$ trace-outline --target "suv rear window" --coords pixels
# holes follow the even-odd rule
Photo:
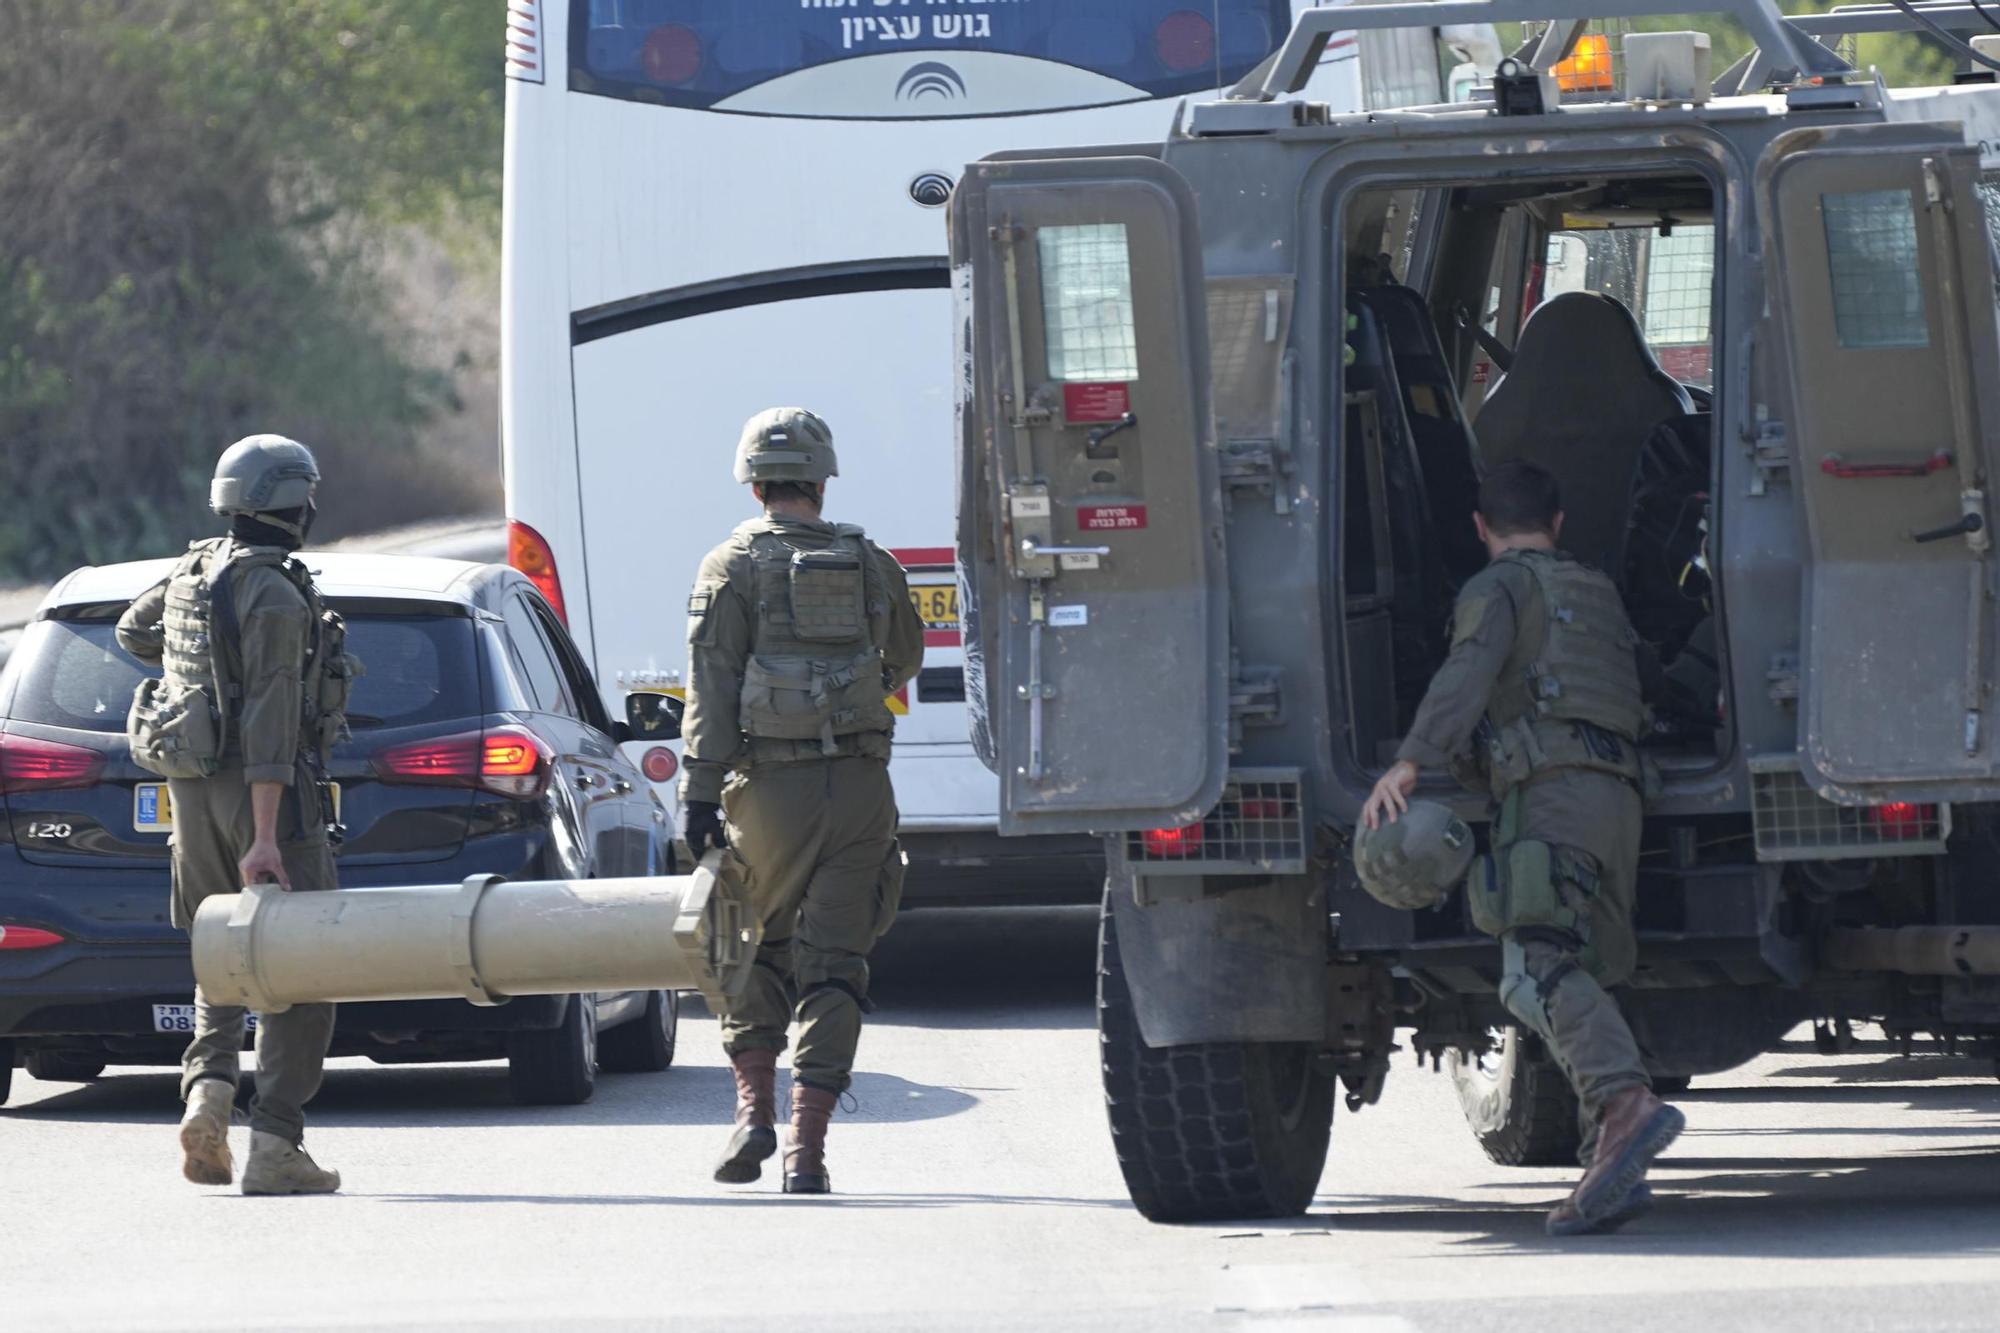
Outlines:
[[[11,655],[4,678],[13,688],[1,691],[9,718],[87,731],[123,732],[136,686],[153,672],[117,645],[112,620],[72,621],[44,621],[29,624]]]
[[[376,616],[363,613],[348,616],[348,650],[361,659],[367,671],[355,684],[348,712],[354,730],[411,725],[478,715],[484,711],[479,693],[471,622],[463,617],[415,615]],[[122,733],[134,692],[142,679],[157,674],[117,645],[113,619],[73,621],[45,620],[27,627],[0,680],[0,697],[12,719],[79,730]]]
[[[463,617],[411,615],[390,616],[348,615],[348,651],[361,659],[366,673],[355,682],[349,709],[350,726],[356,731],[377,727],[395,727],[479,715],[485,712],[479,692],[472,621]]]

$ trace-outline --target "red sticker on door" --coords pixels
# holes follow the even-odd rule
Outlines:
[[[1079,528],[1084,531],[1112,531],[1145,529],[1148,525],[1146,505],[1091,505],[1077,507]]]
[[[1130,392],[1128,383],[1073,383],[1064,384],[1064,416],[1067,423],[1113,422],[1122,419],[1130,410]]]

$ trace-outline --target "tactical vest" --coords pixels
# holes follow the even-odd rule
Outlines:
[[[228,729],[240,710],[242,698],[240,631],[234,600],[234,582],[247,568],[277,567],[305,598],[311,627],[307,657],[301,672],[300,749],[309,762],[322,766],[335,743],[347,733],[345,711],[360,664],[345,651],[345,627],[340,615],[327,610],[305,567],[276,548],[239,545],[228,537],[195,542],[167,578],[162,626],[163,677],[142,682],[128,718],[128,739],[135,763],[161,776],[186,779],[212,776],[232,753]]]
[[[776,528],[753,524],[745,535],[754,573],[752,642],[740,694],[740,724],[744,734],[757,739],[818,742],[823,754],[839,754],[839,737],[893,730],[893,717],[886,704],[883,658],[872,625],[886,607],[886,588],[871,561],[861,527],[838,525],[826,546],[801,546]]]
[[[1597,569],[1562,554],[1515,550],[1498,557],[1532,573],[1544,613],[1544,633],[1536,655],[1517,676],[1504,676],[1497,684],[1487,714],[1490,781],[1497,796],[1543,771],[1566,767],[1598,770],[1636,781],[1641,770],[1635,745],[1647,721],[1635,659],[1636,638],[1615,585]]]

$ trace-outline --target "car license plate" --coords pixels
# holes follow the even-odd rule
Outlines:
[[[933,630],[958,630],[960,626],[957,584],[913,585],[909,590],[912,602],[925,628]]]
[[[163,1033],[190,1034],[194,1033],[196,1008],[193,1004],[154,1004],[152,1008],[155,1031]],[[257,1016],[253,1013],[246,1016],[246,1022],[249,1029],[254,1030],[257,1024]]]
[[[168,786],[163,783],[141,783],[135,788],[134,805],[134,826],[136,830],[150,832],[170,832],[172,827],[172,813]],[[163,1006],[156,1006],[156,1023],[158,1009]]]
[[[146,832],[172,832],[173,820],[169,786],[164,783],[140,783],[134,789],[134,826],[136,830]],[[335,818],[339,818],[341,807],[341,790],[338,782],[330,785]]]

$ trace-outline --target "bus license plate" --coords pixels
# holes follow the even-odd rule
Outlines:
[[[196,1008],[193,1004],[154,1004],[152,1008],[155,1032],[187,1035],[194,1033]],[[257,1015],[253,1013],[246,1015],[247,1029],[254,1031],[257,1025]]]
[[[912,586],[909,591],[916,612],[927,630],[958,630],[960,626],[957,584]]]

